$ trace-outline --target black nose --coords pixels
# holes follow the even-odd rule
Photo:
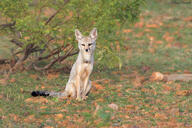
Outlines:
[[[88,49],[84,50],[87,52],[88,52]]]

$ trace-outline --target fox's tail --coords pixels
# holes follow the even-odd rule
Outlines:
[[[38,96],[42,96],[47,97],[45,96],[59,97],[67,97],[67,93],[65,92],[55,92],[41,91],[32,91],[31,95],[34,97]]]

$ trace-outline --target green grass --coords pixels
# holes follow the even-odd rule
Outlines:
[[[46,102],[26,102],[26,99],[31,98],[30,93],[33,90],[51,90],[60,91],[64,90],[69,74],[60,73],[58,77],[49,80],[46,73],[44,74],[32,71],[17,73],[11,76],[12,82],[5,86],[0,84],[0,127],[18,128],[23,127],[35,128],[40,127],[91,127],[137,127],[192,127],[192,94],[185,96],[176,95],[178,91],[187,90],[192,90],[191,82],[154,82],[147,80],[138,87],[135,83],[135,76],[149,78],[152,72],[158,71],[164,73],[181,73],[187,71],[192,73],[192,61],[191,56],[192,52],[191,48],[192,36],[191,38],[192,30],[192,22],[182,20],[186,17],[191,16],[192,9],[191,5],[182,3],[178,4],[171,3],[170,1],[156,0],[149,2],[148,0],[146,7],[142,9],[142,17],[144,18],[139,21],[144,23],[143,27],[136,28],[133,26],[129,27],[125,26],[125,29],[132,29],[134,32],[123,34],[123,45],[129,49],[125,50],[124,48],[120,54],[122,56],[123,66],[121,70],[117,70],[119,68],[99,70],[96,64],[91,79],[99,84],[104,87],[104,89],[98,90],[93,87],[88,99],[86,101],[78,102],[74,100],[67,100],[48,97]],[[171,42],[167,41],[162,37],[167,31],[170,37],[175,39]],[[158,24],[163,23],[159,28],[147,28],[146,24]],[[107,106],[112,103],[116,104],[118,106],[118,110],[114,110]],[[155,37],[153,41],[150,41],[149,36]],[[162,44],[155,43],[155,41],[162,41]],[[142,36],[136,36],[137,34],[143,32]],[[146,29],[149,29],[153,32],[145,32]],[[98,112],[95,108],[99,106]],[[145,66],[149,69],[144,70]],[[36,74],[37,78],[32,77]],[[64,115],[59,117],[58,114]],[[3,42],[1,37],[1,43]]]
[[[11,57],[11,48],[15,47],[14,46],[11,42],[8,41],[8,38],[0,35],[0,58],[1,58],[5,59]]]

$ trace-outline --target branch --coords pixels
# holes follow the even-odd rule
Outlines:
[[[2,24],[1,23],[0,27],[4,28],[9,27],[11,27],[15,25],[16,23],[16,21],[12,22],[14,23]]]
[[[66,49],[69,45],[65,45],[67,46],[62,46],[51,51],[52,52],[48,55],[43,57],[40,57],[36,60],[40,60],[47,59],[52,56],[61,52],[62,49]]]
[[[23,43],[15,39],[13,39],[9,41],[20,47],[23,47]],[[41,49],[37,46],[35,47],[33,47],[30,52],[32,53],[42,51],[46,50],[45,49]],[[23,52],[23,50],[22,50],[20,51],[19,51],[13,54],[14,55],[16,55]],[[54,39],[52,37],[51,39],[47,41],[47,43],[51,41],[52,40]]]
[[[62,66],[64,67],[53,69],[54,70],[49,70],[49,72],[61,72],[61,71],[65,73],[70,73],[71,67],[67,66]]]
[[[9,41],[20,47],[23,47],[23,43],[15,39],[13,39]]]
[[[47,70],[51,68],[55,63],[59,61],[60,62],[67,58],[67,57],[72,56],[78,53],[78,51],[76,51],[72,53],[70,52],[73,50],[73,46],[66,54],[60,57],[56,58],[50,62],[50,63],[45,66],[41,68],[36,66],[35,64],[33,65],[34,69],[38,71]]]
[[[22,61],[26,60],[30,53],[31,54],[32,53],[34,44],[28,44],[25,49],[24,51],[24,55],[21,60]]]
[[[32,60],[30,64],[27,68],[28,69],[29,69],[33,66],[34,67],[33,65],[39,61],[50,58],[50,57],[55,55],[56,54],[60,55],[58,54],[62,51],[60,50],[66,50],[64,49],[69,48],[67,47],[71,45],[67,44],[66,46],[62,45],[64,46],[55,49],[50,52],[51,53],[43,57],[41,56],[42,54],[41,52],[40,56],[36,57]],[[37,68],[36,68],[38,71],[38,68],[36,65]],[[52,63],[54,63],[53,61]]]
[[[28,44],[25,49],[24,51],[24,55],[19,59],[13,67],[14,68],[10,69],[10,71],[11,73],[19,67],[23,62],[24,61],[25,61],[32,52],[32,47],[33,49],[34,44]]]
[[[80,51],[76,51],[74,52],[64,56],[60,57],[59,62],[61,62],[65,59],[70,56],[72,56],[78,53]]]
[[[66,0],[63,2],[65,2],[63,6],[58,9],[53,15],[49,17],[45,24],[46,25],[57,15],[60,11],[70,0]]]
[[[20,58],[19,59],[15,64],[14,66],[13,64],[13,66],[9,71],[5,79],[6,79],[6,82],[8,80],[10,75],[16,70],[17,70],[18,67],[22,65],[22,64],[28,57],[32,52],[31,52],[33,48],[34,44],[28,44],[25,49],[24,51],[24,55]]]
[[[0,64],[7,64],[11,62],[7,59],[0,59]]]

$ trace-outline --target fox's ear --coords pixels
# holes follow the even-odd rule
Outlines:
[[[97,30],[98,29],[94,28],[93,29],[90,33],[90,37],[95,40],[97,39]]]
[[[75,35],[77,40],[81,39],[83,37],[81,33],[78,29],[75,29]]]

